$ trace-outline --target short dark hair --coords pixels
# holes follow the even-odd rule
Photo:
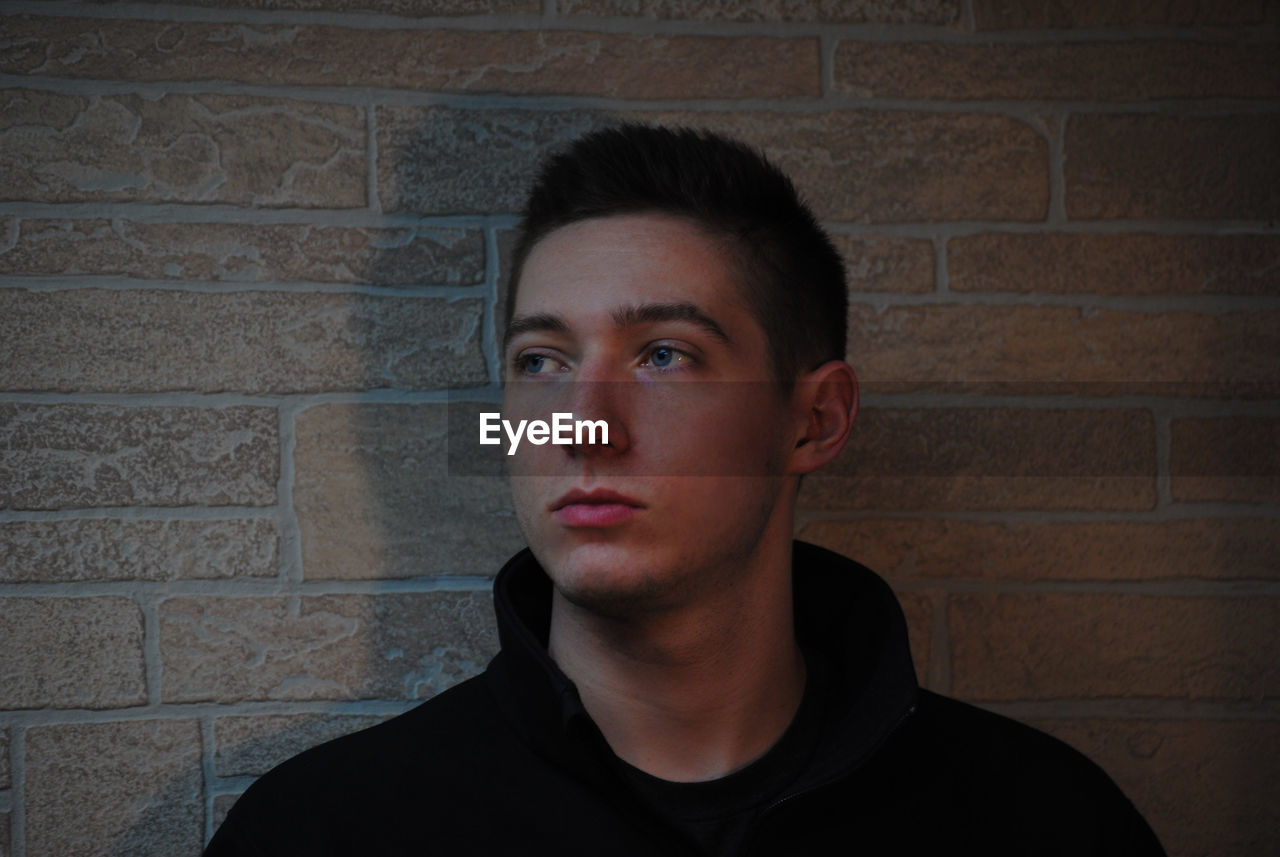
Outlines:
[[[582,220],[622,214],[658,213],[689,219],[715,238],[726,239],[729,255],[735,260],[749,308],[764,329],[779,382],[789,390],[800,373],[832,359],[845,357],[848,301],[843,261],[788,177],[757,150],[741,142],[704,130],[626,124],[586,134],[543,163],[523,210],[508,287],[506,322],[510,322],[519,277],[532,248],[552,231]]]

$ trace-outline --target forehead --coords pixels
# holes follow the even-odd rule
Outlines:
[[[723,242],[713,238],[693,222],[668,215],[640,214],[588,219],[554,230],[536,244],[525,261],[516,292],[514,314],[553,313],[580,315],[610,311],[632,303],[688,301],[733,314],[745,312],[731,257]]]

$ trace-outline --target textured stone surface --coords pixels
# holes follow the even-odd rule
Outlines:
[[[276,765],[301,752],[329,740],[370,727],[385,720],[384,716],[372,715],[304,714],[220,717],[215,722],[215,771],[218,776],[254,776],[264,774]]]
[[[45,708],[114,708],[140,704],[146,701],[142,646],[143,625],[141,612],[133,600],[113,595],[88,598],[0,598],[0,613],[5,619],[0,625],[0,709]]]
[[[1273,504],[1280,503],[1280,419],[1270,418],[1234,417],[1213,419],[1174,419],[1171,426],[1172,435],[1170,451],[1171,490],[1174,499],[1180,501],[1229,501]]]
[[[962,4],[956,0],[911,0],[904,2],[889,0],[557,0],[557,12],[562,15],[624,16],[663,19],[725,20],[740,22],[773,21],[816,21],[836,23],[880,23],[959,24]]]
[[[478,412],[498,409],[498,405],[334,405],[312,407],[298,415],[294,499],[301,528],[304,575],[307,579],[344,578],[380,579],[438,575],[492,575],[524,543],[515,520],[505,478],[465,467],[465,455],[478,455]],[[453,409],[454,431],[449,433],[449,410]]]
[[[847,446],[836,461],[805,479],[800,502],[807,508],[965,510],[1026,508],[1116,510],[1152,508],[1155,501],[1155,426],[1149,413],[1138,410],[1038,410],[1015,408],[863,408]]]
[[[1280,312],[1260,310],[1227,313],[1165,312],[1133,312],[1101,309],[1045,306],[927,305],[882,309],[863,303],[850,307],[849,359],[869,391],[921,390],[1096,395],[1113,395],[1146,392],[1177,396],[1212,395],[1277,395],[1277,358],[1280,351]]]
[[[213,819],[213,829],[218,829],[235,803],[241,795],[241,793],[236,793],[232,794],[219,794],[214,796],[212,813]]]
[[[1202,700],[1266,700],[1280,696],[1280,666],[1265,654],[1280,645],[1280,601],[1259,598],[1159,597],[1100,594],[1015,594],[953,593],[949,605],[953,690],[959,698],[987,700],[1086,698],[1160,698]]]
[[[1217,218],[1272,220],[1280,216],[1280,161],[1273,156],[1280,147],[1280,114],[1261,113],[1248,115],[1196,116],[1074,114],[1068,119],[1065,136],[1065,178],[1067,215],[1078,219]]]
[[[0,289],[0,387],[13,390],[100,391],[120,392],[183,390],[276,393],[395,388],[426,389],[484,384],[487,380],[479,330],[482,300],[378,296],[358,294],[236,291],[223,293],[164,290],[119,291],[94,289],[44,292]]]
[[[236,95],[169,95],[154,99],[131,94],[77,96],[30,90],[0,89],[0,146],[6,153],[0,164],[0,199],[47,202],[122,201],[224,203],[262,207],[357,207],[365,205],[365,120],[362,108]]]
[[[8,789],[11,784],[11,776],[10,747],[9,732],[0,729],[0,789]],[[0,842],[5,841],[0,836]]]
[[[1002,116],[924,114],[893,111],[839,111],[818,113],[718,112],[674,112],[627,114],[629,118],[661,124],[704,127],[734,136],[761,148],[794,179],[819,216],[828,220],[887,221],[950,219],[1039,220],[1047,213],[1048,190],[1047,143],[1026,124]],[[617,121],[603,112],[391,107],[378,109],[379,191],[384,210],[432,213],[518,212],[538,159],[548,151],[585,132]]]
[[[363,283],[394,286],[475,284],[483,280],[485,266],[482,234],[476,230],[423,227],[383,228],[316,226],[300,224],[182,223],[153,223],[125,220],[56,220],[24,219],[11,226],[10,239],[0,246],[0,273],[30,275],[119,275],[150,279],[212,280],[238,282],[288,282]]]
[[[1139,25],[1165,25],[1174,26],[1240,24],[1259,23],[1265,19],[1267,6],[1272,0],[1239,0],[1227,3],[1210,0],[1193,0],[1189,2],[1151,2],[1147,0],[1057,0],[1048,3],[1043,0],[974,0],[974,16],[977,29],[1024,29],[1048,27],[1100,28]]]
[[[0,857],[10,857],[11,852],[10,847],[10,840],[11,836],[10,829],[10,812],[0,812]]]
[[[985,233],[949,239],[947,246],[949,286],[953,291],[994,291],[1154,295],[1234,294],[1239,295],[1280,295],[1280,235],[1166,235],[1144,234],[1114,235]]]
[[[268,519],[189,521],[87,519],[81,520],[0,522],[0,582],[55,582],[113,580],[219,579],[275,576],[280,537],[274,521]]]
[[[8,39],[0,48],[0,72],[44,76],[141,80],[229,80],[254,84],[399,88],[427,91],[563,94],[640,98],[756,97],[819,96],[819,42],[815,37],[782,38],[623,34],[560,30],[362,29],[327,26],[86,19],[15,16],[7,22]]]
[[[278,597],[174,597],[160,605],[160,641],[164,671],[163,698],[169,702],[334,699],[423,699],[481,671],[498,648],[489,592],[440,591],[428,593]]]
[[[222,408],[0,404],[0,508],[39,509],[100,506],[267,505],[275,502],[279,465],[276,411],[268,408],[242,406]]]
[[[940,519],[868,519],[810,523],[799,536],[853,557],[889,578],[929,578],[1028,581],[1048,580],[1111,581],[1177,579],[1280,579],[1280,528],[1274,518],[1208,518],[1151,522],[1119,521],[1079,522],[980,522]]]
[[[855,292],[878,292],[921,293],[934,291],[934,255],[932,243],[928,240],[873,236],[834,235],[832,240],[844,259],[849,290]]]
[[[1280,815],[1274,812],[1274,784],[1280,776],[1280,724],[1271,721],[1173,720],[1085,720],[1034,720],[1029,723],[1052,734],[1086,753],[1106,770],[1147,819],[1172,857],[1218,854],[1273,854],[1280,850]]]
[[[366,12],[411,17],[423,17],[517,13],[536,13],[542,9],[541,0],[183,0],[183,5],[269,10],[287,10],[348,13],[353,12]],[[146,2],[167,2],[167,0],[146,0]]]
[[[26,826],[27,854],[73,857],[113,857],[127,853],[131,857],[194,857],[200,853],[203,837],[203,810],[199,730],[195,720],[147,720],[34,727],[27,732]]]
[[[843,42],[837,48],[834,62],[836,91],[855,97],[978,100],[991,99],[1129,101],[1152,99],[1229,97],[1238,98],[1274,98],[1280,94],[1280,43],[1155,41],[1036,44],[968,44],[948,42]]]
[[[920,683],[925,684],[929,675],[933,640],[933,599],[930,594],[917,592],[896,593],[906,619],[911,652],[916,674]]]

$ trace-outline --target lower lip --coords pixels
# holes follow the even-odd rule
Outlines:
[[[607,527],[616,525],[627,521],[639,511],[638,507],[622,504],[594,504],[572,503],[555,510],[551,513],[555,519],[562,524],[573,527]]]

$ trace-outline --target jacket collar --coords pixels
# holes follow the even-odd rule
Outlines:
[[[832,670],[832,688],[819,750],[793,790],[803,790],[846,774],[864,762],[914,707],[918,689],[910,657],[904,616],[886,582],[862,565],[822,548],[798,541],[793,546],[793,582],[797,635],[802,647],[820,652]],[[494,594],[501,649],[485,674],[487,682],[513,727],[539,754],[592,778],[608,777],[607,745],[582,705],[575,686],[547,654],[552,584],[528,548],[504,565],[494,583]]]

